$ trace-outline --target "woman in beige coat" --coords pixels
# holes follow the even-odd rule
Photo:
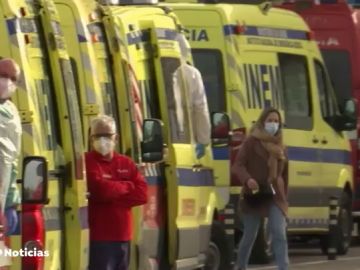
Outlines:
[[[288,250],[286,234],[287,196],[288,179],[287,176],[287,163],[285,151],[282,141],[281,116],[279,112],[273,108],[269,108],[264,110],[257,122],[250,131],[250,135],[244,142],[237,156],[232,170],[239,178],[243,186],[239,202],[239,207],[244,228],[243,235],[239,245],[238,255],[235,267],[236,270],[245,270],[247,266],[253,245],[255,241],[262,217],[268,217],[269,226],[272,243],[272,248],[275,255],[276,262],[279,270],[288,270]]]

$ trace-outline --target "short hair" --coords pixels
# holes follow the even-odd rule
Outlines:
[[[7,62],[11,62],[15,68],[16,72],[16,78],[19,78],[21,71],[20,67],[15,60],[11,58],[7,58],[1,57],[0,60],[0,64],[3,63]]]
[[[95,117],[91,122],[91,134],[92,134],[94,129],[98,126],[101,125],[105,125],[110,127],[113,133],[116,133],[116,123],[113,117],[106,115],[102,115]]]

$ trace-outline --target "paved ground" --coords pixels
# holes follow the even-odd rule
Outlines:
[[[290,270],[353,270],[360,270],[360,246],[358,245],[352,247],[347,255],[343,256],[337,256],[337,259],[335,261],[331,261],[327,260],[327,257],[323,255],[317,245],[311,244],[305,245],[292,245],[289,251],[290,257]],[[248,269],[255,270],[271,270],[278,269],[273,265],[253,265]]]

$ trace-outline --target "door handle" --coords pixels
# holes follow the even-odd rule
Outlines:
[[[314,136],[312,142],[314,143],[318,143],[319,142],[318,138]]]
[[[63,206],[62,209],[64,212],[71,211],[72,209],[72,207],[68,206]]]

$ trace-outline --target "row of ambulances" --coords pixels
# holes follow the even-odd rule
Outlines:
[[[120,136],[118,151],[135,159],[149,183],[148,204],[134,210],[134,239],[132,247],[131,269],[230,269],[234,247],[241,233],[241,219],[234,220],[240,186],[230,173],[230,163],[250,126],[265,106],[273,105],[281,110],[285,120],[285,141],[289,149],[290,167],[290,194],[289,233],[326,236],[328,231],[328,198],[334,194],[341,202],[340,212],[339,241],[344,240],[350,221],[346,219],[352,194],[352,171],[349,161],[349,144],[342,131],[353,128],[351,104],[348,100],[348,115],[339,114],[322,59],[306,25],[298,16],[290,12],[272,9],[268,5],[208,4],[114,5],[92,1],[58,0],[0,0],[0,14],[4,19],[0,25],[0,34],[4,45],[0,47],[0,56],[13,58],[21,65],[22,73],[18,91],[13,99],[21,114],[23,132],[19,187],[22,191],[21,224],[11,240],[11,249],[43,249],[49,251],[49,256],[14,258],[11,269],[61,269],[78,270],[87,268],[89,245],[88,232],[86,179],[82,154],[89,149],[89,121],[98,114],[107,114],[115,117]],[[174,84],[174,76],[183,61],[176,37],[184,32],[191,44],[193,61],[202,73],[212,114],[212,144],[199,161],[195,155],[194,127],[187,95],[182,83]],[[269,259],[265,227],[259,235],[254,257]],[[179,109],[183,117],[179,120]]]
[[[19,214],[21,221],[18,230],[11,238],[11,248],[15,250],[26,249],[48,250],[49,256],[13,258],[12,269],[87,269],[89,241],[88,236],[86,177],[83,164],[83,152],[89,149],[89,122],[96,115],[106,113],[116,119],[120,137],[118,148],[120,152],[133,157],[141,166],[149,185],[149,203],[143,207],[135,210],[135,231],[131,269],[192,269],[205,266],[211,238],[217,248],[227,248],[226,233],[232,235],[232,231],[227,229],[222,214],[228,201],[226,187],[219,193],[214,192],[215,179],[210,148],[202,160],[196,160],[192,121],[186,96],[182,95],[182,108],[175,108],[183,111],[181,132],[174,106],[175,91],[183,91],[173,84],[173,76],[180,66],[182,60],[178,43],[176,39],[182,29],[176,16],[164,7],[154,6],[122,7],[103,5],[90,1],[83,3],[71,0],[41,1],[1,1],[0,10],[4,18],[0,34],[6,46],[1,47],[1,57],[13,57],[21,65],[22,74],[17,94],[13,99],[20,112],[24,132],[19,181],[22,192],[22,205]],[[161,140],[160,145],[152,140],[153,134],[159,133]]]

